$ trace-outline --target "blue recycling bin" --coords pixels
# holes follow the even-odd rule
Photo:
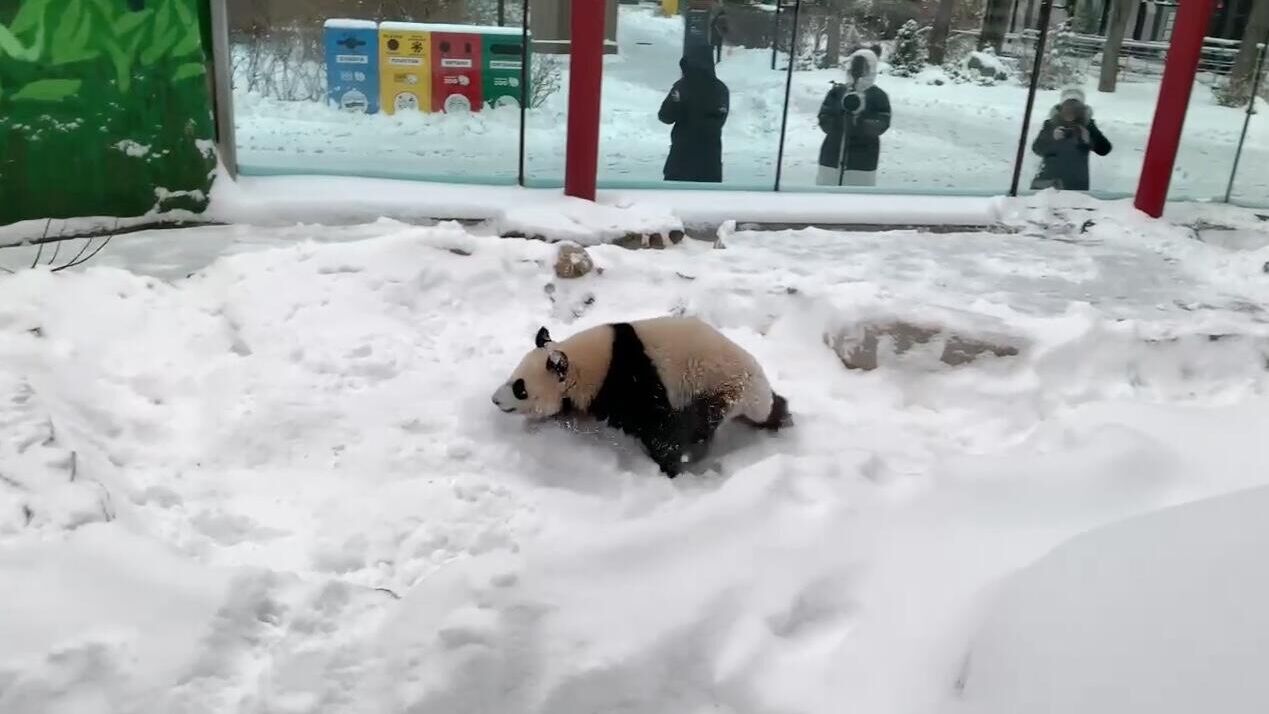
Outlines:
[[[327,97],[330,104],[342,109],[373,114],[379,111],[378,26],[374,21],[349,19],[328,19],[324,24],[324,45],[327,80]]]

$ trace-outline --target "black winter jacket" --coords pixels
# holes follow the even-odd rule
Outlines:
[[[1043,125],[1032,146],[1032,151],[1043,158],[1043,163],[1033,182],[1033,188],[1045,188],[1050,186],[1063,190],[1087,191],[1090,187],[1089,151],[1103,157],[1111,152],[1113,146],[1091,118],[1091,113],[1069,123],[1063,121],[1056,107]],[[1063,127],[1065,135],[1062,139],[1056,138],[1054,131]],[[1087,130],[1088,142],[1084,141],[1082,128]]]
[[[670,151],[664,166],[664,178],[668,181],[701,182],[722,182],[722,157],[721,136],[729,111],[729,91],[725,84],[714,76],[712,61],[706,65],[694,65],[685,61],[681,62],[685,76],[676,82],[662,104],[658,116],[661,122],[672,125]]]
[[[863,108],[857,113],[847,112],[842,103],[849,91],[847,85],[837,83],[826,95],[818,114],[819,125],[826,135],[821,147],[818,164],[825,167],[840,168],[839,158],[842,154],[842,140],[846,141],[845,158],[847,170],[866,171],[876,171],[879,162],[880,136],[890,128],[891,108],[887,94],[875,85],[868,87],[863,93]]]

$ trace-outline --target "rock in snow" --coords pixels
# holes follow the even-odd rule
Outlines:
[[[566,243],[560,245],[554,267],[555,275],[562,279],[573,279],[582,277],[590,273],[595,267],[592,259],[586,249],[574,244]]]

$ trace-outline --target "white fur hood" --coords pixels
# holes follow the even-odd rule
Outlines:
[[[1061,105],[1059,104],[1052,107],[1049,113],[1049,120],[1054,123],[1058,123],[1060,120]],[[1094,113],[1092,107],[1086,104],[1084,105],[1085,117],[1087,121],[1092,121]]]
[[[843,65],[843,70],[846,85],[857,91],[864,91],[875,84],[878,72],[879,58],[872,50],[864,48],[857,50],[847,57]],[[856,57],[863,57],[867,64],[867,69],[863,77],[859,79],[857,84],[852,85],[852,78],[850,74],[850,69]]]

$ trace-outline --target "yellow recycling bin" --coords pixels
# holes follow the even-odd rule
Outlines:
[[[381,22],[379,28],[380,57],[381,109],[388,114],[406,111],[431,112],[431,84],[432,76],[431,45],[431,34],[427,26],[419,23],[393,22]]]

